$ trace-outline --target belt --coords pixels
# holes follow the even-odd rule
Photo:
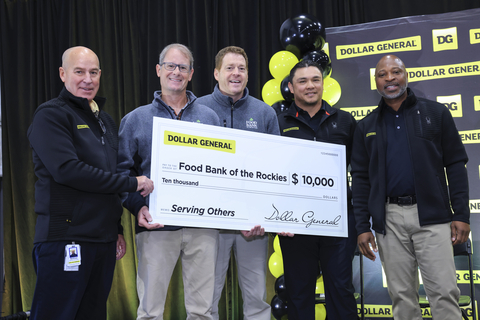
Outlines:
[[[416,195],[407,195],[409,196],[393,197],[387,197],[385,201],[391,204],[406,205],[412,205],[417,203]]]

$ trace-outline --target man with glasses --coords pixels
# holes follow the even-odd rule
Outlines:
[[[242,48],[230,46],[219,51],[215,59],[214,77],[218,82],[212,94],[199,98],[199,102],[208,106],[216,112],[224,126],[238,129],[279,135],[279,127],[275,111],[265,103],[249,95],[249,91],[246,87],[248,80],[248,57]],[[219,249],[216,267],[215,291],[212,315],[215,319],[219,319],[218,305],[222,292],[229,263],[231,250],[233,249],[238,268],[238,277],[244,303],[243,314],[245,319],[254,320],[269,320],[271,316],[270,305],[265,302],[266,296],[266,284],[268,237],[263,235],[247,238],[241,231],[221,230],[219,236]]]
[[[116,174],[117,144],[117,128],[112,118],[102,110],[106,99],[96,96],[99,88],[101,72],[97,55],[90,49],[83,47],[74,47],[65,51],[59,71],[64,87],[59,96],[39,106],[35,112],[33,121],[28,131],[28,136],[32,149],[35,172],[38,179],[35,185],[35,211],[38,215],[34,241],[33,260],[37,278],[30,319],[49,319],[53,320],[76,319],[106,319],[106,303],[111,287],[116,261],[124,256],[126,250],[120,220],[123,211],[119,194],[123,192],[133,192],[142,190],[140,197],[148,195],[153,189],[153,182],[144,176],[132,177]]]
[[[138,259],[137,289],[140,302],[136,319],[163,319],[167,291],[173,271],[179,257],[181,257],[186,311],[188,319],[212,319],[211,310],[213,296],[215,263],[217,255],[218,230],[205,228],[187,228],[176,226],[165,226],[158,223],[150,224],[152,220],[147,201],[137,193],[130,193],[123,205],[137,217],[136,236]],[[138,108],[126,115],[122,120],[120,127],[118,171],[128,175],[132,170],[150,176],[153,121],[153,116],[213,125],[220,125],[218,117],[211,109],[198,103],[193,93],[185,89],[193,75],[193,55],[186,46],[179,44],[171,44],[164,48],[159,57],[159,62],[156,66],[157,75],[160,79],[161,90],[155,92],[153,103]],[[257,227],[247,234],[259,232]]]

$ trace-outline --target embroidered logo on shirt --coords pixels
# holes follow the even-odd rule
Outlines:
[[[285,133],[289,131],[295,130],[298,131],[299,129],[299,127],[289,127],[291,128],[287,128],[283,130],[283,133]]]
[[[89,126],[87,125],[77,125],[77,129],[89,129]]]
[[[366,136],[367,137],[371,136],[376,135],[376,132],[369,132],[371,133],[367,133]]]
[[[337,123],[336,122],[332,122],[332,126],[335,130],[337,127]]]
[[[254,121],[253,118],[250,118],[250,119],[246,121],[246,127],[249,128],[254,129],[258,129],[257,122],[258,121]]]

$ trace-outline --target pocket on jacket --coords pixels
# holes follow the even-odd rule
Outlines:
[[[48,236],[49,239],[54,239],[63,238],[67,232],[75,212],[79,212],[79,202],[78,191],[74,189],[57,183],[52,181],[50,189],[50,218]]]
[[[448,193],[447,186],[442,183],[442,179],[438,176],[436,176],[437,180],[437,184],[440,190],[439,190],[442,196],[443,201],[445,208],[446,208],[450,211],[451,210],[450,207],[449,195]]]

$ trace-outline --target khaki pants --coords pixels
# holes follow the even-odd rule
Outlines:
[[[182,262],[182,272],[184,287],[185,305],[188,320],[199,319],[212,319],[211,310],[214,288],[214,275],[217,252],[218,230],[198,228],[184,228],[176,231],[146,231],[136,235],[138,260],[137,291],[139,299],[139,305],[137,319],[163,319],[166,297],[171,277],[179,256]]]
[[[456,283],[456,276],[451,239],[450,223],[420,226],[416,205],[402,206],[395,204],[386,204],[386,235],[377,234],[376,238],[382,263],[387,279],[389,294],[392,300],[394,320],[422,320],[421,312],[418,302],[418,291],[419,287],[418,266],[422,275],[424,287],[431,306],[432,315],[435,320],[450,320],[461,319],[461,312],[458,303],[460,293]]]
[[[212,313],[213,319],[219,320],[218,305],[225,283],[225,279],[229,264],[231,250],[233,249],[237,264],[239,285],[241,289],[243,301],[243,320],[271,320],[271,306],[265,301],[267,294],[266,287],[267,265],[268,236],[259,236],[252,239],[247,239],[238,231],[221,230],[219,236],[219,248],[216,266],[214,300]]]

